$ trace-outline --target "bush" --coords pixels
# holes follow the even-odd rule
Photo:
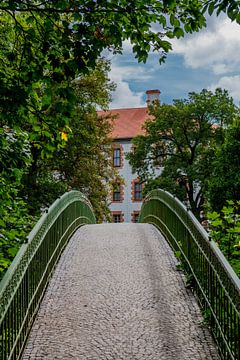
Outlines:
[[[240,276],[240,201],[236,201],[228,200],[226,206],[224,206],[220,213],[213,212],[207,215],[210,221],[210,234],[211,238],[215,241],[221,250],[224,254],[238,276]]]

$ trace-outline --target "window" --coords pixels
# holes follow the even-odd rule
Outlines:
[[[113,215],[113,222],[116,223],[120,223],[121,221],[121,215],[120,214],[117,214]]]
[[[113,166],[116,167],[120,167],[121,165],[121,149],[119,148],[114,148],[113,151]]]
[[[113,201],[116,202],[123,200],[121,198],[121,187],[120,183],[118,183],[114,185],[113,194]]]
[[[132,222],[137,223],[139,219],[139,212],[135,212],[134,210],[134,213],[132,215]]]
[[[143,198],[143,190],[144,184],[139,180],[141,179],[137,178],[133,180],[132,179],[131,188],[131,198],[132,202],[142,202]]]
[[[112,221],[115,223],[119,223],[124,222],[124,214],[120,211],[114,211],[110,214],[112,215]]]
[[[137,182],[135,182],[134,185],[134,200],[137,201],[141,201],[142,199],[142,184]]]

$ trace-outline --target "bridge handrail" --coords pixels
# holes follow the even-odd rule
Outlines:
[[[21,247],[13,262],[0,283],[0,360],[19,359],[34,318],[54,267],[64,247],[73,233],[82,225],[96,222],[94,214],[91,205],[85,196],[78,191],[70,191],[56,200],[42,216],[32,230],[24,243]]]
[[[220,250],[215,243],[210,239],[208,234],[195,217],[179,200],[166,191],[159,189],[149,193],[145,199],[140,214],[139,222],[145,222],[153,224],[161,231],[175,251],[180,251],[184,263],[188,270],[193,276],[193,288],[197,296],[205,317],[208,321],[219,348],[222,359],[240,359],[240,280],[237,276]]]

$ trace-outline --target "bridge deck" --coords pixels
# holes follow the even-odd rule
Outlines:
[[[47,291],[32,330],[23,359],[43,359],[122,360],[140,359],[145,360],[182,360],[219,359],[214,344],[208,331],[203,322],[200,311],[194,298],[190,291],[186,289],[182,273],[176,270],[176,261],[171,250],[154,226],[142,224],[106,224],[84,226],[73,236],[58,265]]]

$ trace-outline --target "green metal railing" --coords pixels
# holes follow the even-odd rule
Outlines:
[[[22,245],[16,257],[2,280],[0,284],[0,360],[17,359],[20,357],[34,318],[53,270],[63,249],[74,232],[78,228],[82,225],[90,223],[95,223],[95,218],[90,204],[86,198],[78,191],[72,191],[65,194],[53,204],[41,218],[28,236],[26,243]]]
[[[210,240],[207,233],[200,224],[192,213],[177,199],[167,192],[160,190],[153,190],[146,198],[142,207],[139,222],[151,223],[157,227],[166,238],[175,251],[180,251],[184,263],[189,273],[193,275],[193,288],[198,298],[203,311],[204,316],[208,319],[214,337],[219,348],[220,354],[223,359],[240,360],[240,280],[234,272],[224,256],[214,242]]]

